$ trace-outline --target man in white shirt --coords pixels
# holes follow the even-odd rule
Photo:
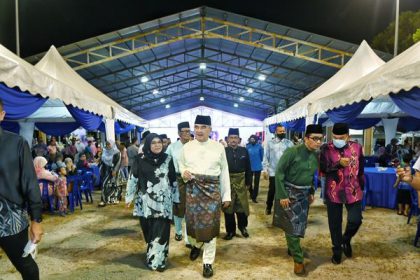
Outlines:
[[[265,214],[270,215],[272,210],[275,193],[275,176],[277,164],[286,149],[293,146],[293,142],[285,138],[286,136],[286,128],[279,124],[276,128],[275,134],[275,138],[267,142],[267,144],[264,150],[263,163],[263,175],[266,180],[267,173],[269,177],[269,190],[267,194],[266,209]]]
[[[195,140],[189,142],[184,145],[181,154],[179,162],[179,169],[186,184],[186,208],[185,215],[189,240],[193,247],[190,254],[190,259],[194,260],[199,256],[201,247],[204,247],[203,258],[203,276],[208,278],[213,276],[213,270],[212,265],[214,261],[216,252],[216,238],[220,232],[220,224],[221,204],[225,208],[229,207],[231,199],[229,171],[224,147],[219,143],[208,138],[211,131],[211,120],[210,116],[197,115],[194,126]]]
[[[182,122],[178,124],[178,130],[179,140],[173,144],[169,146],[166,152],[168,155],[172,157],[176,173],[176,179],[179,197],[174,203],[173,207],[175,230],[175,240],[180,242],[183,238],[182,223],[184,219],[185,211],[186,187],[185,183],[182,178],[179,169],[179,163],[178,163],[184,144],[190,141],[190,127],[189,122]],[[186,230],[186,226],[184,232],[186,245],[188,248],[192,248],[188,240]]]

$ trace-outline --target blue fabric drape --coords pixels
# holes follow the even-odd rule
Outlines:
[[[276,128],[277,126],[277,124],[278,123],[269,125],[269,129],[270,133],[275,133]]]
[[[420,88],[416,87],[407,92],[403,91],[401,91],[397,94],[390,94],[390,96],[393,102],[403,111],[413,117],[420,119]]]
[[[97,130],[100,125],[102,122],[102,116],[99,116],[92,113],[90,113],[82,109],[77,108],[71,105],[66,105],[66,106],[70,113],[73,117],[80,125],[81,126],[87,130],[92,131]]]
[[[48,135],[61,136],[65,136],[63,135],[69,134],[75,130],[80,127],[80,124],[76,122],[71,122],[69,123],[35,123],[35,126],[41,131]]]
[[[355,103],[341,107],[331,110],[330,110],[326,112],[331,121],[335,123],[350,123],[357,118],[358,115],[362,112],[365,107],[370,101],[371,100],[367,101],[362,101],[358,103]]]
[[[329,119],[327,118],[319,118],[317,121],[317,123],[321,125]]]
[[[379,118],[359,118],[361,119],[356,119],[349,123],[349,128],[358,130],[365,129],[369,128],[374,126],[382,120]]]
[[[401,132],[418,131],[420,131],[420,119],[415,118],[411,117],[400,117],[397,126],[397,130]]]
[[[303,132],[305,131],[305,127],[306,119],[304,118],[299,118],[299,119],[286,122],[282,122],[282,125],[288,130],[299,132]]]
[[[129,124],[122,124],[122,123],[118,121],[119,122],[115,122],[115,133],[118,134],[123,134],[129,132],[131,130],[135,129],[135,125]]]
[[[143,132],[145,128],[143,127],[136,126],[136,129],[137,133],[142,133]]]
[[[0,125],[4,131],[5,130],[14,133],[19,134],[20,130],[20,126],[18,122],[1,121]]]
[[[38,95],[34,96],[27,92],[23,92],[16,88],[9,88],[4,84],[0,82],[0,96],[3,101],[4,105],[4,109],[6,112],[5,120],[15,120],[22,119],[27,117],[39,109],[47,100],[47,98],[44,98]]]
[[[103,121],[99,126],[98,129],[100,132],[106,133],[105,124]]]

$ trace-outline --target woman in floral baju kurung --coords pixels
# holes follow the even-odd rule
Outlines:
[[[140,216],[140,223],[147,246],[146,265],[153,270],[162,271],[165,269],[169,246],[170,226],[170,222],[172,218],[172,195],[170,182],[175,181],[175,171],[170,157],[163,152],[163,148],[162,141],[157,134],[152,133],[147,136],[143,149],[143,154],[136,156],[132,169],[132,177],[127,183],[126,203],[128,204],[134,201],[134,207],[133,216]]]

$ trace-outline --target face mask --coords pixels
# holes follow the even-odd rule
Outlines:
[[[344,147],[346,145],[346,141],[345,140],[337,139],[333,139],[333,145],[338,148],[339,148],[339,149]]]
[[[281,134],[276,134],[277,137],[281,140],[285,138],[286,136],[286,134],[284,133],[279,133]]]

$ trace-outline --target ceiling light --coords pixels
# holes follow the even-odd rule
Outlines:
[[[161,98],[160,101],[162,103],[166,102],[165,101],[165,98]]]
[[[200,71],[201,70],[205,70],[206,68],[206,63],[200,63],[199,66]]]
[[[167,109],[169,109],[171,107],[170,104],[166,104],[165,107]]]
[[[245,100],[244,97],[240,97],[239,100],[242,102]]]
[[[236,103],[234,103],[234,107],[237,108],[238,106],[238,104]]]
[[[152,94],[153,93],[155,95],[159,93],[159,92],[157,89],[153,90]]]
[[[205,98],[202,96],[200,97],[200,101],[204,101]]]
[[[141,77],[141,82],[143,83],[147,83],[149,80],[149,78],[145,76]]]
[[[247,91],[247,92],[251,94],[255,91],[251,88],[248,88]]]
[[[262,74],[261,73],[258,77],[258,80],[263,81],[267,80],[266,79],[266,76]]]

